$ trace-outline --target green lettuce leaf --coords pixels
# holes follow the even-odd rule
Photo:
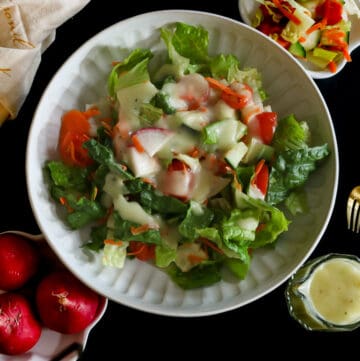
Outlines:
[[[285,200],[292,190],[296,188],[304,185],[310,174],[312,172],[316,169],[317,162],[322,160],[329,155],[328,145],[326,144],[320,146],[312,147],[307,146],[301,149],[289,150],[284,151],[278,155],[275,162],[272,166],[269,179],[268,193],[266,199],[268,203],[275,205]]]
[[[170,247],[166,245],[157,245],[155,249],[155,262],[156,266],[163,268],[168,267],[175,259],[177,254],[176,249]]]
[[[183,216],[187,213],[188,205],[182,202],[176,198],[170,196],[166,196],[161,193],[157,191],[148,183],[144,182],[140,178],[136,178],[129,180],[125,181],[126,187],[135,200],[139,202],[141,206],[150,211],[165,216],[163,217]]]
[[[200,26],[194,26],[180,22],[176,23],[176,28],[172,38],[172,43],[177,52],[181,55],[189,59],[192,64],[207,63],[209,59],[208,52],[208,47],[209,41],[208,34],[207,30]]]
[[[225,79],[229,82],[233,81],[235,79],[235,75],[239,70],[239,60],[233,55],[228,55],[220,54],[211,59],[210,63],[210,67],[211,73],[214,78]]]
[[[141,233],[137,234],[133,234],[131,230],[133,226],[134,227],[138,227],[141,225],[136,223],[122,219],[118,213],[114,210],[113,215],[114,222],[113,226],[113,230],[114,237],[120,240],[125,241],[138,241],[160,245],[162,244],[162,240],[159,229],[150,229]]]
[[[289,149],[294,149],[292,150],[300,149],[307,145],[308,140],[310,135],[309,130],[307,123],[303,121],[301,122],[297,121],[297,120],[293,114],[279,120],[274,135],[272,142],[272,145],[277,153],[280,153]]]
[[[192,289],[209,286],[218,282],[221,280],[220,264],[216,263],[211,263],[209,264],[201,264],[193,268],[187,272],[182,272],[175,264],[171,264],[166,270],[171,279],[179,286],[184,289]]]
[[[238,278],[242,280],[245,279],[246,276],[248,272],[250,265],[250,257],[247,257],[249,258],[245,261],[239,259],[231,258],[226,258],[224,262],[225,266]]]
[[[114,156],[112,149],[109,148],[101,144],[94,139],[85,142],[83,146],[88,150],[89,156],[97,162],[106,166],[111,170],[116,173],[121,175],[125,179],[132,179],[134,178],[126,169],[123,165],[117,162]]]
[[[45,172],[47,175],[47,182],[51,196],[56,202],[64,205],[66,209],[66,222],[69,227],[73,229],[78,229],[105,216],[106,211],[102,205],[96,200],[92,199],[91,195],[92,191],[92,185],[88,178],[91,168],[79,168],[68,166],[59,161],[50,161],[45,164]]]
[[[180,223],[179,228],[179,233],[183,236],[188,240],[194,241],[198,236],[196,232],[199,229],[205,228],[212,222],[214,215],[212,211],[208,208],[202,206],[198,203],[194,201],[191,201],[185,219]]]
[[[153,55],[149,49],[136,49],[131,52],[129,56],[114,66],[108,78],[107,84],[108,88],[109,96],[114,97],[119,89],[127,87],[144,82],[150,79],[147,66],[149,61]]]

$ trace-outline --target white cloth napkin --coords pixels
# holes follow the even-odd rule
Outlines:
[[[0,127],[7,118],[14,119],[18,113],[30,89],[41,60],[41,55],[54,40],[57,26],[58,27],[83,8],[91,0],[0,0]]]

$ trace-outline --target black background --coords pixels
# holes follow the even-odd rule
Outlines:
[[[198,318],[178,318],[152,315],[110,302],[105,315],[90,334],[82,360],[116,360],[149,357],[153,359],[206,359],[218,357],[222,359],[233,357],[237,359],[262,355],[284,359],[318,354],[322,356],[341,354],[344,360],[351,355],[358,359],[360,330],[344,333],[322,333],[306,331],[289,316],[284,297],[285,283],[266,296],[242,308],[218,315]],[[0,184],[1,206],[0,231],[19,230],[37,234],[39,230],[33,217],[26,190],[25,169],[25,155],[28,132],[34,112],[41,95],[54,74],[72,53],[87,40],[105,28],[128,17],[155,10],[174,9],[188,9],[210,12],[241,20],[236,0],[216,2],[212,6],[203,1],[190,0],[176,1],[124,1],[92,0],[82,11],[58,28],[55,42],[45,52],[30,92],[17,118],[6,123],[0,130],[0,153],[1,169]],[[334,211],[327,229],[311,258],[331,252],[350,253],[360,256],[360,237],[347,230],[345,211],[347,197],[353,185],[360,184],[359,124],[360,118],[357,106],[360,101],[358,86],[360,78],[360,50],[352,52],[352,62],[347,64],[341,73],[330,79],[316,81],[328,105],[334,123],[339,149],[340,171],[338,192]]]

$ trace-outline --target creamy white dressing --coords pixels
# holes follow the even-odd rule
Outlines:
[[[325,320],[331,323],[339,325],[345,325],[360,321],[360,264],[352,260],[344,258],[334,258],[323,263],[315,270],[310,278],[300,289],[309,299],[315,311]]]
[[[248,97],[248,103],[240,113],[221,99],[221,92],[210,88],[207,80],[199,73],[182,76],[176,83],[166,83],[161,90],[167,94],[170,106],[177,110],[175,114],[164,114],[155,124],[149,125],[147,129],[143,129],[139,115],[141,104],[148,103],[158,91],[152,83],[146,82],[122,89],[117,92],[117,99],[119,103],[119,120],[115,128],[114,145],[117,160],[125,162],[136,177],[150,177],[156,189],[164,194],[198,202],[199,206],[226,187],[231,181],[231,177],[225,177],[216,174],[219,160],[224,161],[225,155],[231,156],[231,151],[240,152],[239,162],[247,151],[247,146],[240,140],[247,133],[247,126],[241,122],[241,116],[249,118],[257,112],[263,111],[262,101],[254,103],[253,92],[249,86],[236,82],[232,84],[233,90]],[[127,191],[121,178],[110,174],[106,178],[104,190],[112,200],[115,209],[122,219],[160,229],[162,238],[169,247],[177,250],[176,263],[182,271],[187,271],[206,258],[207,255],[197,243],[178,247],[178,243],[181,238],[176,226],[173,230],[158,216],[149,215],[138,202],[127,200]],[[212,132],[217,139],[216,144],[210,144],[208,149],[202,149],[201,133],[208,124],[214,125]],[[187,165],[188,170],[167,170],[167,165],[175,158]],[[163,142],[159,143],[159,135],[153,132],[157,127],[157,131],[171,130],[174,134]],[[212,152],[214,157],[205,156],[204,160],[197,155],[191,155],[197,149],[204,154]],[[147,143],[141,148],[141,143],[145,138]],[[107,247],[111,258],[112,247]],[[134,135],[140,144],[135,144]],[[111,216],[108,225],[111,229]],[[144,131],[147,132],[144,139]]]
[[[153,227],[158,228],[159,226],[159,220],[155,217],[150,215],[143,209],[139,203],[130,201],[127,200],[124,195],[127,191],[122,179],[119,175],[112,173],[108,173],[105,179],[105,183],[103,189],[106,194],[111,197],[113,204],[115,209],[123,219],[141,224],[148,224]],[[109,218],[111,223],[113,221]]]
[[[120,104],[119,109],[119,118],[121,121],[125,121],[131,124],[131,130],[138,129],[140,125],[139,118],[139,109],[143,103],[149,103],[152,98],[153,98],[158,91],[158,89],[149,81],[137,84],[118,90],[117,94],[117,98]]]

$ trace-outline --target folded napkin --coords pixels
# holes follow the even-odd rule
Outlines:
[[[67,20],[82,9],[91,0],[0,0],[0,114],[0,127],[7,118],[14,119],[22,105],[30,89],[41,60],[41,55],[54,40],[56,29]]]

